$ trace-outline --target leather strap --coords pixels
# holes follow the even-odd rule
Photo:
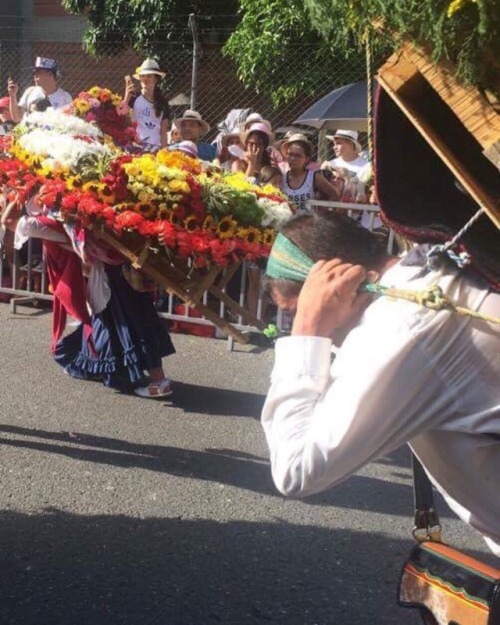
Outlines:
[[[441,541],[441,537],[439,517],[435,506],[432,485],[422,465],[416,456],[412,453],[413,484],[414,488],[414,496],[415,514],[413,534],[417,541],[428,540]],[[418,533],[423,529],[426,533]]]

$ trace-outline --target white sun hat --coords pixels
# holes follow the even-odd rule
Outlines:
[[[136,80],[140,80],[140,75],[157,75],[164,79],[167,73],[161,70],[157,61],[151,58],[146,58],[140,66],[136,68],[136,72],[133,76]]]
[[[354,145],[355,149],[358,154],[362,151],[362,147],[358,140],[358,132],[354,130],[339,129],[332,135],[326,135],[326,138],[333,141],[337,137],[351,141]]]
[[[210,126],[207,122],[203,120],[201,114],[196,111],[188,109],[183,113],[182,117],[178,118],[173,121],[174,126],[180,130],[184,121],[193,120],[197,122],[200,126],[202,130],[202,134],[206,134],[210,130]]]

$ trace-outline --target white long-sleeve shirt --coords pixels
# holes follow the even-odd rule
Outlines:
[[[271,384],[263,411],[262,422],[270,450],[273,478],[278,489],[287,496],[305,496],[332,487],[366,464],[408,442],[425,467],[432,481],[458,515],[484,535],[493,551],[500,557],[500,326],[445,311],[436,312],[402,300],[396,300],[383,296],[367,308],[359,325],[348,334],[332,365],[330,340],[325,338],[292,336],[278,340]],[[438,282],[445,294],[464,306],[500,317],[500,297],[456,272],[435,272],[409,282],[418,270],[399,263],[384,274],[382,285],[419,290]]]

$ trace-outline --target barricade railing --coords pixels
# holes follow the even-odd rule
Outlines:
[[[17,250],[4,245],[0,250],[0,296],[0,301],[10,301],[11,312],[15,313],[19,305],[41,301],[53,301],[53,296],[49,292],[49,286],[43,252],[37,254],[34,249],[38,242],[33,239],[29,239],[22,250]]]
[[[34,240],[29,239],[24,257],[18,250],[13,250],[11,258],[7,258],[5,252],[0,257],[0,293],[10,297],[11,312],[15,312],[18,305],[40,300],[52,301],[53,297],[48,291],[48,283],[43,256],[40,263],[33,250]],[[274,309],[262,291],[261,280],[263,270],[254,263],[243,262],[240,269],[227,284],[223,290],[242,306],[256,313],[256,317],[266,323],[272,322],[282,331],[288,331],[292,320],[289,314]],[[223,338],[223,333],[209,320],[198,314],[173,295],[165,292],[158,294],[159,316],[178,324],[191,324],[200,327],[214,328],[213,336]],[[357,220],[369,230],[376,231],[380,223],[378,219],[379,207],[374,205],[312,200],[307,204],[311,210],[344,211],[346,215]],[[258,328],[248,323],[242,315],[234,316],[221,300],[217,303],[219,316],[229,320],[232,325],[241,332],[260,333]],[[387,237],[387,252],[393,253],[397,252],[394,232],[385,228]],[[227,346],[230,351],[235,343],[232,338],[227,338]],[[210,305],[208,291],[202,300],[205,305]]]

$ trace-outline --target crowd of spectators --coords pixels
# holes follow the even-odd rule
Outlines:
[[[153,58],[146,58],[133,74],[124,76],[123,102],[129,106],[137,126],[137,135],[144,151],[153,151],[163,148],[178,150],[212,164],[225,172],[240,172],[253,182],[277,187],[286,195],[295,211],[301,213],[311,210],[310,201],[319,200],[366,203],[373,194],[370,189],[371,167],[365,156],[356,131],[340,129],[327,137],[332,146],[332,158],[320,164],[315,158],[316,145],[302,132],[293,130],[278,138],[270,123],[258,113],[249,109],[233,109],[217,127],[218,133],[214,140],[207,141],[211,128],[200,112],[188,109],[173,120],[167,97],[160,87],[166,73]],[[18,84],[10,77],[8,81],[7,95],[0,99],[0,135],[8,134],[27,115],[34,111],[63,108],[72,102],[72,95],[62,89],[59,83],[62,76],[57,61],[49,58],[37,57],[32,69],[33,84],[21,93]],[[23,278],[29,265],[40,266],[40,254],[37,248],[31,261],[25,254],[19,270],[18,287],[23,288]],[[259,276],[255,267],[249,269],[251,309],[255,309],[259,286]],[[317,207],[318,212],[332,209]]]

